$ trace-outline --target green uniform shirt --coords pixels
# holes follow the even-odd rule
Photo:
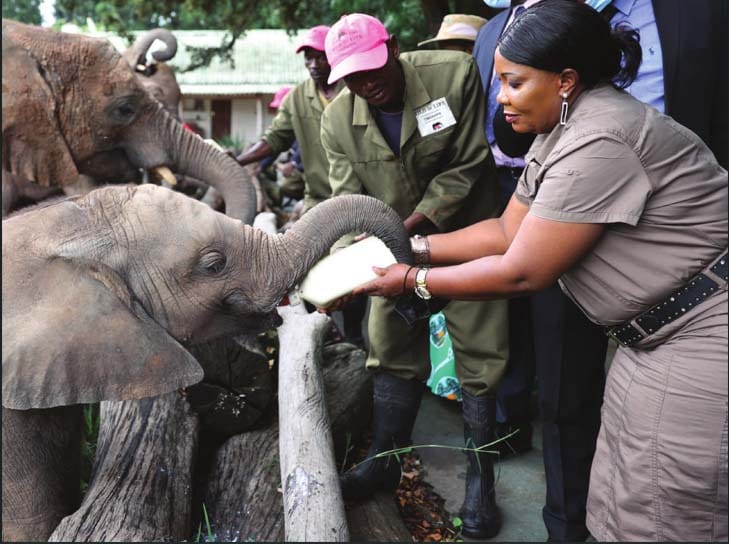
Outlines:
[[[304,197],[304,209],[307,210],[330,197],[331,191],[328,181],[329,166],[320,141],[320,133],[321,117],[324,110],[314,81],[310,78],[295,87],[284,99],[275,118],[263,138],[276,154],[288,150],[296,139],[298,143],[304,167],[305,192]],[[337,92],[344,88],[343,82],[338,82]]]
[[[418,51],[400,55],[406,83],[400,143],[400,158],[396,157],[382,135],[366,101],[345,90],[331,103],[322,116],[321,138],[329,163],[329,180],[333,195],[364,193],[379,198],[395,209],[403,219],[416,211],[422,213],[442,231],[450,231],[496,215],[499,192],[493,159],[484,135],[485,101],[477,67],[472,57],[464,53],[448,51]],[[424,137],[419,129],[417,116],[424,117],[421,108],[443,97],[456,123],[449,126],[447,122],[440,123],[444,128],[428,126]]]
[[[419,51],[400,55],[406,83],[400,143],[400,159],[393,153],[380,131],[366,101],[345,90],[326,108],[322,117],[321,139],[329,162],[329,178],[333,195],[364,193],[388,203],[404,219],[415,211],[423,213],[442,231],[450,231],[496,215],[498,211],[499,193],[494,162],[484,134],[485,101],[477,67],[471,56],[461,52],[441,51]],[[508,354],[506,300],[488,301],[451,301],[444,311],[455,352],[456,372],[465,390],[479,396],[492,391],[503,372]],[[425,319],[410,326],[394,311],[395,299],[372,297],[368,325],[370,348],[367,368],[385,370],[406,379],[426,379],[430,371],[428,323]],[[435,118],[429,115],[443,97],[451,114]],[[425,134],[420,132],[418,116]]]

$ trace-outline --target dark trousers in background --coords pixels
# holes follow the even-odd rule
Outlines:
[[[536,375],[540,413],[543,420],[543,456],[547,489],[543,518],[551,541],[583,541],[589,534],[585,525],[586,505],[590,469],[600,425],[600,412],[605,382],[605,361],[608,340],[602,328],[588,320],[575,304],[556,285],[531,296],[511,299],[509,309],[510,356],[506,371],[497,390],[497,421],[517,426],[531,422],[530,401]],[[518,178],[515,169],[498,169],[504,204],[508,201]]]
[[[543,421],[543,454],[547,487],[546,505],[543,509],[543,519],[551,539],[559,541],[585,540],[589,533],[585,525],[586,505],[591,465],[600,426],[600,413],[605,383],[605,360],[607,348],[607,337],[601,327],[589,321],[579,309],[556,285],[532,296],[532,304],[538,392],[540,411]]]

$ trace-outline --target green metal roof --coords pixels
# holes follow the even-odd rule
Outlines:
[[[306,79],[309,75],[304,66],[303,54],[295,54],[295,48],[302,31],[293,36],[280,29],[256,29],[248,31],[235,42],[233,56],[234,68],[227,62],[223,62],[217,57],[206,67],[199,68],[191,72],[177,73],[177,79],[184,96],[192,96],[223,95],[228,96],[275,93],[283,85],[293,86]],[[176,56],[168,63],[176,67],[184,67],[190,64],[190,55],[185,47],[218,47],[223,41],[225,32],[212,30],[177,30],[173,32],[178,41],[178,50]],[[120,51],[127,48],[125,40],[115,34],[107,32],[96,32],[91,35],[108,38]]]

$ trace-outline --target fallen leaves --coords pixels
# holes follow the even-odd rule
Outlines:
[[[397,502],[402,518],[412,537],[413,541],[420,542],[435,542],[460,540],[460,531],[453,526],[449,512],[444,508],[445,500],[436,493],[431,485],[424,481],[425,472],[416,452],[401,455],[403,477],[397,490]]]

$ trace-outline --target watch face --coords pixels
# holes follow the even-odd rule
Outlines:
[[[421,298],[427,300],[431,298],[431,295],[427,289],[425,279],[427,273],[427,269],[421,268],[417,271],[415,280],[416,282],[415,289],[415,293]]]
[[[421,298],[425,300],[431,299],[431,295],[426,288],[419,285],[416,285],[415,289],[415,293]]]

